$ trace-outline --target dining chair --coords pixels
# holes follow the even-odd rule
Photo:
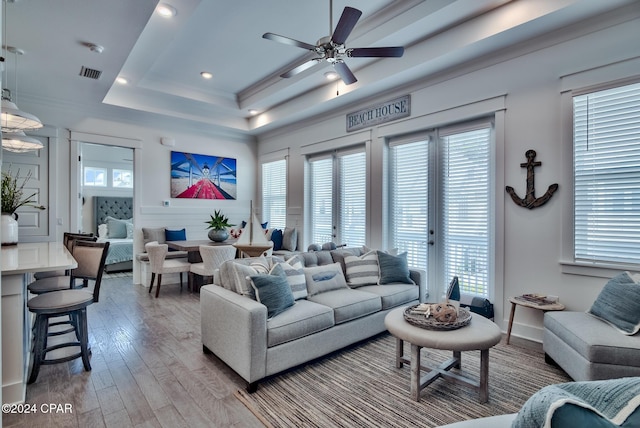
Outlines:
[[[205,282],[205,278],[212,278],[216,269],[224,262],[235,258],[237,250],[231,245],[202,245],[198,247],[203,261],[200,263],[193,263],[190,265],[189,280],[189,285],[191,289],[195,291],[196,286],[195,277],[197,275],[203,278],[201,285],[210,282]]]
[[[81,358],[86,371],[91,371],[91,366],[89,360],[90,352],[88,344],[87,307],[93,303],[98,302],[102,278],[109,246],[108,242],[101,243],[86,241],[78,241],[74,246],[74,257],[78,263],[78,268],[72,270],[70,276],[72,282],[75,278],[92,279],[94,284],[91,291],[85,288],[75,289],[68,289],[41,294],[28,300],[27,305],[29,311],[35,314],[33,355],[33,366],[27,383],[32,383],[36,381],[41,365],[57,364]],[[47,353],[66,347],[79,347],[80,351],[74,354],[50,359],[46,359]],[[50,336],[67,334],[72,332],[76,334],[73,340],[48,346],[48,340]],[[71,325],[68,329],[51,333],[50,328],[66,324]],[[69,316],[69,320],[51,322],[51,318]]]
[[[27,288],[30,293],[38,295],[50,292],[76,288],[87,287],[89,280],[95,280],[95,266],[89,265],[84,265],[84,263],[92,263],[92,260],[83,259],[82,255],[85,251],[86,243],[95,243],[95,237],[75,237],[67,240],[66,244],[77,263],[78,267],[69,271],[67,275],[63,275],[51,276],[38,279],[28,284]],[[78,280],[83,280],[79,284]]]
[[[97,241],[97,237],[92,233],[76,233],[64,232],[63,237],[63,243],[67,249],[71,252],[71,247],[74,240],[82,240]],[[60,270],[58,271],[51,271],[37,272],[33,274],[35,280],[51,277],[62,276],[69,275],[69,270]]]
[[[165,259],[168,252],[168,244],[160,244],[154,241],[146,244],[145,249],[148,254],[149,258],[151,274],[151,279],[149,289],[149,294],[152,291],[155,279],[157,275],[157,284],[155,297],[158,298],[163,274],[172,273],[180,273],[180,286],[182,290],[183,280],[182,273],[191,271],[190,270],[191,263],[177,259]]]

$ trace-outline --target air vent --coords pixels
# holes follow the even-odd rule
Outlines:
[[[80,76],[81,76],[93,79],[99,79],[102,73],[102,71],[97,70],[89,68],[82,66],[80,72]]]

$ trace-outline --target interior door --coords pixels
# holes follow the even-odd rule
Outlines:
[[[48,241],[51,226],[49,222],[49,190],[48,186],[49,168],[49,138],[30,135],[30,137],[38,139],[44,144],[43,148],[37,151],[21,153],[16,153],[4,150],[2,170],[18,177],[18,185],[22,184],[25,179],[29,177],[23,189],[24,198],[35,193],[33,205],[41,205],[46,209],[42,210],[29,206],[23,206],[17,210],[19,227],[19,242]]]

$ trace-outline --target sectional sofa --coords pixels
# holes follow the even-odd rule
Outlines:
[[[202,340],[204,353],[213,353],[247,381],[249,393],[255,391],[258,381],[385,331],[384,317],[393,308],[425,301],[425,272],[402,267],[402,258],[371,250],[364,254],[362,249],[337,250],[301,253],[286,261],[276,257],[240,259],[225,262],[214,277],[214,284],[204,286],[200,289]],[[283,291],[290,305],[278,313],[272,313],[272,302],[263,302],[268,296],[266,289],[260,285],[261,281],[282,282],[282,269],[289,291]],[[401,265],[400,271],[396,273],[396,262]],[[278,278],[269,278],[269,272]]]

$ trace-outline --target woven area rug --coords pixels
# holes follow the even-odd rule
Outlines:
[[[234,394],[268,427],[432,427],[469,419],[517,412],[528,398],[543,386],[570,381],[569,377],[561,370],[545,363],[543,352],[501,343],[490,350],[489,403],[479,404],[477,393],[467,387],[438,379],[422,391],[420,402],[411,401],[409,388],[410,368],[406,363],[402,369],[395,368],[395,339],[386,332],[374,338],[259,383],[258,390],[252,395],[241,389]],[[480,351],[462,352],[462,374],[479,380]],[[451,352],[422,349],[422,364],[437,365],[451,357]],[[410,356],[410,346],[405,342],[405,355]]]

